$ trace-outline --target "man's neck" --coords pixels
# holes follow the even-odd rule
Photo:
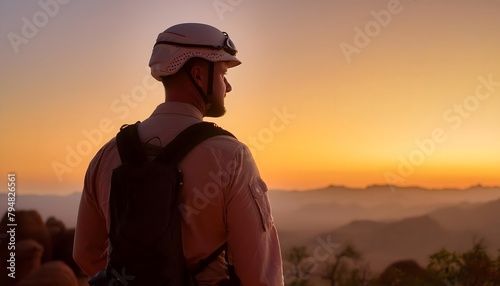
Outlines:
[[[165,101],[166,103],[171,102],[180,102],[192,105],[193,106],[199,110],[203,116],[205,116],[206,108],[206,106],[200,95],[188,91],[180,92],[172,91],[168,91]]]

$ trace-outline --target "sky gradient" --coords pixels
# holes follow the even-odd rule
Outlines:
[[[492,0],[468,1],[461,0],[341,1],[258,0],[174,1],[77,1],[61,0],[19,1],[7,0],[0,4],[0,47],[2,63],[0,67],[0,183],[6,187],[7,172],[16,172],[18,184],[23,193],[68,193],[81,190],[85,171],[90,160],[102,145],[115,135],[121,125],[145,119],[164,98],[163,87],[149,75],[148,62],[156,36],[168,27],[181,22],[200,22],[210,24],[230,34],[238,49],[242,65],[230,70],[227,77],[234,89],[226,96],[227,115],[217,119],[207,118],[232,132],[251,148],[263,178],[271,189],[314,189],[332,184],[359,187],[375,184],[415,185],[434,188],[451,187],[462,188],[478,184],[500,186],[500,29],[500,2]]]

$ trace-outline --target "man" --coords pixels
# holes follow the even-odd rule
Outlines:
[[[182,202],[179,206],[183,215],[182,230],[183,250],[189,268],[193,270],[202,259],[206,258],[227,241],[227,255],[232,262],[242,285],[283,285],[282,261],[277,233],[271,214],[266,185],[261,178],[248,148],[236,139],[228,136],[216,136],[203,142],[192,150],[181,162],[179,167],[185,177],[181,192]],[[227,70],[242,63],[236,58],[236,48],[227,34],[213,27],[203,24],[188,23],[172,26],[158,36],[149,65],[153,76],[164,83],[166,94],[165,103],[160,104],[149,118],[139,125],[139,134],[141,141],[164,146],[183,130],[189,126],[202,121],[204,116],[217,117],[225,114],[224,100],[226,93],[232,89],[225,76]],[[108,233],[110,226],[108,209],[112,170],[121,164],[115,139],[111,139],[97,154],[91,162],[86,174],[75,235],[74,258],[88,276],[92,276],[106,267]],[[228,268],[224,252],[195,277],[199,285],[218,285],[228,279]]]

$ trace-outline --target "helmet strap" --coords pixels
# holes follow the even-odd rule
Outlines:
[[[213,89],[214,71],[214,63],[210,61],[209,62],[208,75],[207,92],[208,97],[211,98],[213,93]]]
[[[186,72],[188,76],[192,83],[199,93],[206,104],[210,103],[209,98],[210,97],[212,96],[213,90],[214,69],[214,63],[210,61],[209,60],[208,75],[207,92],[206,94],[203,90],[196,82],[188,69],[185,69]]]
[[[190,79],[193,85],[197,90],[203,99],[206,105],[207,104],[209,103],[208,98],[204,91],[203,90],[196,82],[192,76],[189,70],[187,69],[185,69],[189,79]]]

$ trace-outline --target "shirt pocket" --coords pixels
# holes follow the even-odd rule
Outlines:
[[[271,228],[272,222],[271,209],[267,194],[268,189],[264,181],[260,177],[253,180],[249,183],[249,187],[253,198],[260,215],[260,219],[262,224],[263,230],[266,231]]]

